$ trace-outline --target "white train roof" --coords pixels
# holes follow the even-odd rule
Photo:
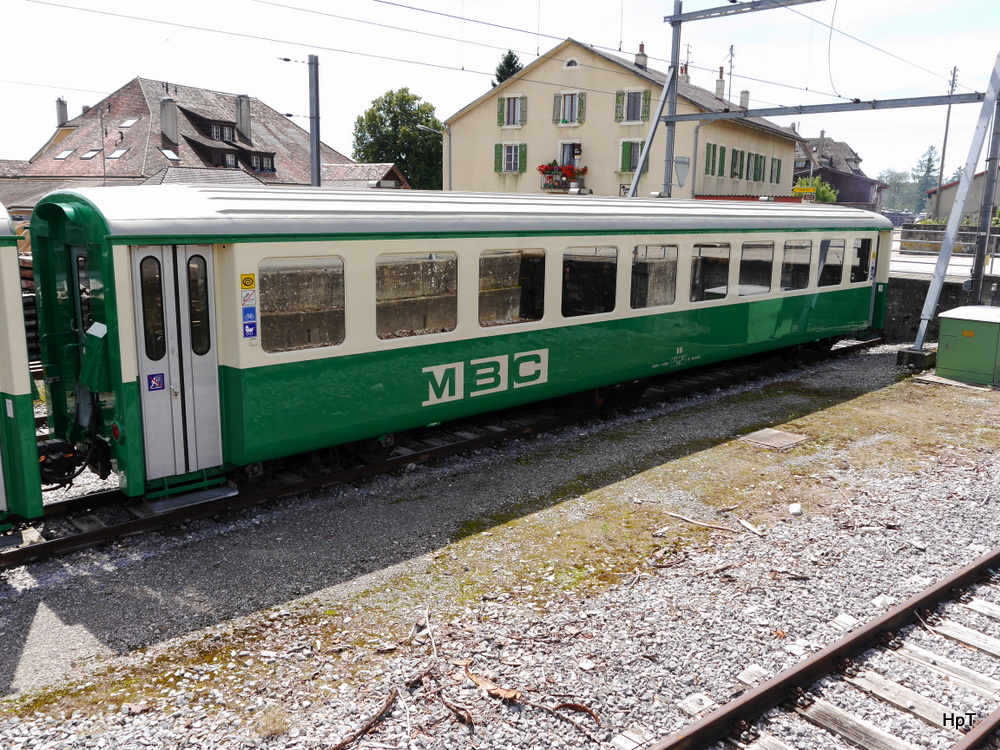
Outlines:
[[[111,236],[131,238],[186,235],[217,236],[430,233],[552,233],[767,229],[891,229],[891,222],[880,215],[844,206],[751,201],[722,201],[620,198],[616,197],[472,193],[390,190],[345,191],[310,187],[273,188],[267,187],[170,185],[91,188],[53,193],[38,204],[83,201],[93,206],[107,223]]]
[[[16,243],[18,238],[14,230],[13,224],[9,214],[3,204],[0,204],[0,243],[7,244]]]

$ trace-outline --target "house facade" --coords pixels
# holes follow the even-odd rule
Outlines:
[[[444,170],[454,190],[529,193],[568,192],[578,186],[599,195],[622,195],[630,186],[667,77],[649,68],[642,46],[632,62],[568,39],[448,119]],[[673,185],[673,198],[751,198],[790,195],[796,133],[759,118],[743,119],[677,123],[674,156],[688,158],[691,165],[683,186]],[[738,108],[720,95],[691,84],[686,74],[681,74],[678,89],[678,114],[714,112]],[[647,167],[640,177],[638,196],[661,191],[664,178],[665,128],[661,126],[655,135]]]

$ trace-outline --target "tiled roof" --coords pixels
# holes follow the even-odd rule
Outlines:
[[[18,160],[0,160],[0,178],[7,177],[15,177],[23,172],[23,170],[27,168],[29,162]]]
[[[236,125],[236,95],[140,78],[136,78],[85,112],[64,124],[74,131],[38,156],[18,174],[33,177],[150,177],[167,167],[214,167],[211,158],[213,150],[236,150],[249,160],[250,153],[273,155],[275,171],[259,173],[261,180],[274,184],[310,184],[309,133],[257,99],[250,97],[250,139],[239,135],[233,144],[211,140],[206,123],[218,122]],[[180,143],[173,143],[163,135],[160,119],[161,101],[165,96],[176,100]],[[328,163],[353,163],[349,158],[324,144],[321,149],[321,160]],[[95,149],[103,149],[89,160],[80,157]],[[169,158],[161,149],[169,149],[180,158],[176,161]],[[108,158],[118,150],[124,150],[118,159]],[[71,151],[65,159],[54,158],[66,151]],[[129,120],[137,120],[127,128],[122,125]]]
[[[105,180],[100,178],[88,179],[64,179],[48,179],[0,180],[0,203],[10,209],[30,209],[44,196],[55,191],[89,187],[127,185],[136,185],[136,180]]]
[[[394,180],[400,183],[400,187],[409,189],[410,185],[403,175],[393,163],[380,163],[376,164],[321,164],[321,171],[322,182],[324,187],[347,188],[369,188],[369,183],[385,180]]]
[[[263,182],[253,175],[238,169],[229,169],[190,167],[165,167],[161,170],[141,183],[145,185],[178,184],[230,184],[259,185]]]

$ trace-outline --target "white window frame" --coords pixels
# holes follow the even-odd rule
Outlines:
[[[635,89],[633,90],[625,90],[625,96],[623,118],[623,123],[627,124],[642,123],[643,95],[643,89]],[[636,113],[637,117],[633,118],[629,117],[630,111],[630,102],[633,96],[637,98],[638,103]]]
[[[64,151],[53,157],[55,161],[56,160],[64,160],[74,153],[76,149],[70,149]]]
[[[520,172],[519,153],[521,144],[519,142],[515,143],[502,143],[503,153],[503,160],[501,173],[512,173],[516,174]]]
[[[224,165],[228,168],[233,168],[237,167],[237,159],[235,153],[228,152],[224,154]]]
[[[504,96],[504,128],[520,128],[521,106],[521,95]]]
[[[128,147],[117,149],[110,154],[107,158],[110,160],[114,159],[118,159],[125,155],[131,148]]]
[[[102,152],[103,150],[101,147],[96,149],[91,149],[86,152],[80,156],[80,160],[88,160],[92,159]]]
[[[561,125],[570,125],[575,126],[579,124],[579,91],[562,92],[561,109]],[[573,102],[570,108],[570,102]],[[572,117],[567,116],[570,113]]]
[[[251,163],[251,167],[256,170],[261,169],[261,160],[260,156],[256,155],[251,155],[250,159]]]
[[[271,157],[265,157],[262,157],[261,164],[261,168],[265,170],[274,170],[273,161]]]
[[[167,148],[160,148],[161,152],[168,160],[175,161],[180,161],[180,157],[171,149]]]
[[[211,127],[211,136],[212,140],[222,140],[222,129],[220,125],[214,124]]]
[[[235,140],[235,129],[231,126],[222,126],[222,140],[227,142]]]
[[[630,156],[630,169],[625,173],[635,173],[639,160],[641,156],[643,139],[635,138],[636,139],[629,138],[620,140],[619,154],[623,148],[625,143],[631,143]]]
[[[123,128],[128,128],[136,124],[141,118],[130,118],[120,123],[118,127]]]

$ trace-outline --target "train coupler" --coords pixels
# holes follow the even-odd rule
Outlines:
[[[42,483],[46,485],[68,485],[76,475],[78,469],[86,459],[72,444],[64,440],[52,439],[37,442],[39,467]]]

